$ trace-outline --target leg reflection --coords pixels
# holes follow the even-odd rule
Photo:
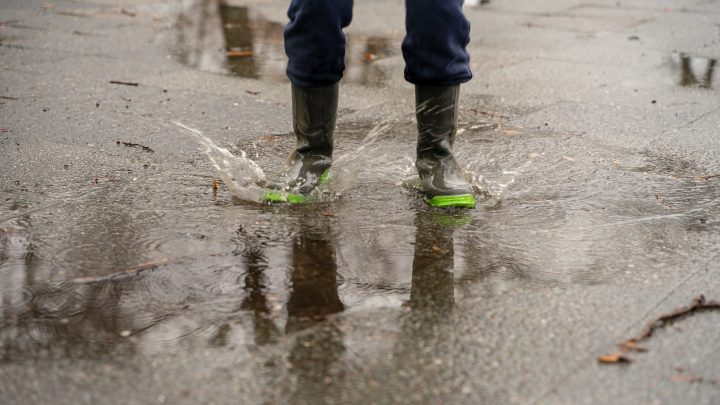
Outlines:
[[[340,312],[345,308],[340,300],[337,287],[337,267],[335,259],[335,252],[331,240],[329,224],[325,218],[320,224],[312,224],[307,220],[303,221],[300,230],[295,237],[292,249],[292,266],[291,281],[292,285],[289,300],[287,304],[288,316],[288,333],[297,328],[302,329],[302,324],[306,322],[321,319],[327,315]]]
[[[416,230],[410,300],[409,304],[412,309],[428,309],[447,310],[452,308],[454,304],[454,276],[453,271],[454,265],[453,230],[453,217],[449,214],[443,214],[432,211],[421,211],[416,214],[415,224]]]
[[[288,362],[297,382],[294,398],[302,401],[306,400],[313,403],[326,403],[332,397],[329,384],[337,379],[337,374],[333,370],[345,351],[344,336],[336,321],[319,323],[328,315],[342,311],[345,307],[339,298],[337,280],[337,267],[330,226],[327,218],[319,218],[315,224],[311,218],[304,217],[300,222],[300,228],[294,239],[292,250],[291,290],[287,305],[288,317],[286,333],[296,332],[316,326],[313,330],[309,330],[297,336],[288,356]]]

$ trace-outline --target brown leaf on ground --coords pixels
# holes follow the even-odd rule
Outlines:
[[[602,355],[597,357],[598,362],[604,364],[611,364],[628,363],[632,361],[624,355],[624,353],[619,352],[614,354],[606,355]]]
[[[216,178],[213,178],[212,181],[212,189],[214,192],[217,191],[218,187]]]

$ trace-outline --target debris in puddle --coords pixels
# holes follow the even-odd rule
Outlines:
[[[715,173],[717,174],[712,174],[701,176],[698,177],[698,178],[706,181],[715,178],[720,178],[720,173]]]
[[[260,93],[260,91],[257,91],[245,90],[246,93],[253,95],[259,95]]]
[[[113,84],[131,86],[139,86],[139,83],[135,82],[131,82],[121,81],[111,80],[110,83]]]
[[[641,38],[640,37],[636,35],[633,35],[628,37],[628,40],[633,41],[637,41]]]
[[[131,17],[134,17],[138,14],[132,11],[127,10],[124,8],[123,7],[120,11],[121,14]]]
[[[118,141],[116,141],[117,145],[121,144],[127,147],[137,147],[154,154],[154,150],[149,147],[140,144],[128,142]]]
[[[78,284],[88,284],[120,280],[137,276],[143,272],[150,270],[152,270],[167,264],[170,261],[166,258],[148,261],[122,271],[103,276],[87,277],[82,277],[71,279],[69,283]]]
[[[598,356],[597,360],[601,363],[614,363],[629,362],[632,360],[625,356],[628,352],[633,351],[642,352],[648,350],[638,346],[639,342],[649,339],[653,335],[656,330],[664,327],[671,322],[678,320],[697,312],[711,310],[720,310],[720,301],[707,301],[704,295],[700,295],[693,299],[690,305],[680,307],[657,318],[648,322],[644,330],[640,334],[617,345],[619,350],[611,354]]]
[[[443,254],[448,253],[448,251],[436,245],[433,245],[432,248],[431,248],[434,253]]]
[[[364,52],[362,56],[363,63],[364,62],[370,62],[375,61],[378,57],[375,53],[369,52]]]
[[[251,50],[230,50],[226,52],[227,57],[233,58],[238,57],[238,58],[243,57],[252,57],[253,55],[253,51]]]

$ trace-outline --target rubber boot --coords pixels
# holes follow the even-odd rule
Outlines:
[[[264,200],[274,202],[281,202],[304,203],[308,194],[320,184],[327,180],[332,161],[333,143],[333,134],[336,122],[339,87],[337,83],[329,86],[317,88],[305,88],[292,84],[292,102],[293,128],[297,141],[296,147],[290,155],[284,170],[276,180],[268,184],[268,188],[275,191],[269,191],[265,193]]]
[[[459,93],[460,85],[436,87],[430,86],[416,85],[416,113],[418,128],[417,157],[416,166],[421,182],[421,189],[425,196],[426,200],[431,206],[440,207],[450,207],[475,208],[475,199],[470,185],[467,181],[454,157],[452,148],[457,130],[457,124]]]

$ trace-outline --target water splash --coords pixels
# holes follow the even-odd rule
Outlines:
[[[199,130],[188,126],[178,121],[172,121],[173,124],[183,129],[202,145],[206,154],[217,171],[218,175],[229,188],[233,195],[242,200],[261,203],[267,190],[260,186],[265,182],[265,174],[258,163],[249,158],[244,150],[240,150],[240,155],[234,154],[227,149],[219,146]],[[314,190],[307,197],[308,202],[328,202],[337,199],[347,190],[354,186],[361,174],[368,169],[372,170],[375,165],[367,164],[370,160],[378,158],[381,148],[373,144],[387,131],[390,125],[386,123],[380,123],[371,129],[356,148],[335,158],[330,179],[327,184]],[[385,165],[380,170],[388,170]]]
[[[261,167],[254,161],[248,158],[246,152],[242,150],[239,156],[232,153],[227,149],[219,146],[199,130],[185,125],[177,121],[172,121],[173,124],[183,129],[194,137],[204,148],[206,154],[217,171],[218,175],[236,197],[246,201],[261,202],[265,191],[260,185],[265,179],[265,174]]]
[[[333,195],[338,196],[356,184],[361,173],[372,169],[375,165],[368,164],[369,161],[378,159],[379,147],[374,147],[375,142],[390,128],[389,124],[383,122],[373,127],[364,138],[361,142],[359,146],[335,158],[333,166],[331,179],[328,185],[331,189]]]

